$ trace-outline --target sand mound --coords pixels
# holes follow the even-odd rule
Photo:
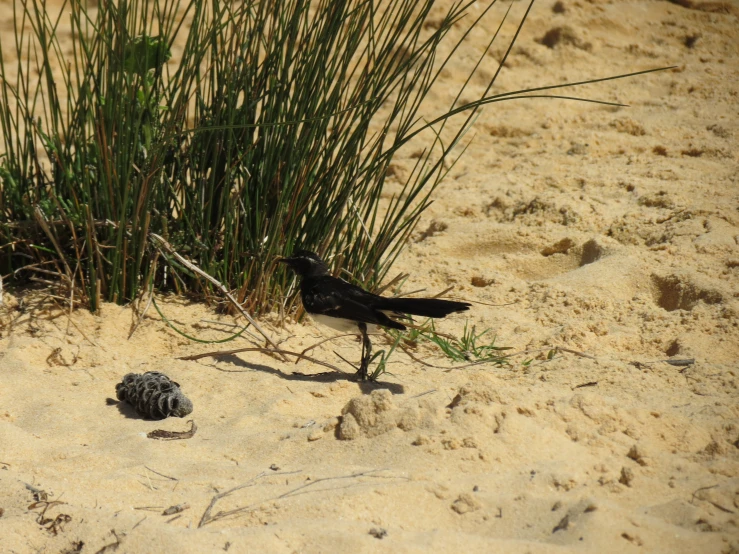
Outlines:
[[[391,392],[387,390],[375,390],[368,396],[363,396],[352,398],[342,410],[341,420],[337,432],[337,438],[344,440],[351,440],[364,436],[370,438],[386,433],[395,428],[407,432],[420,428],[432,428],[437,418],[436,414],[437,410],[428,400],[421,400],[399,407],[394,406]]]

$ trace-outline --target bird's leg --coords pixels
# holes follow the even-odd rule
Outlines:
[[[359,379],[362,381],[368,381],[368,368],[371,358],[372,345],[367,332],[367,327],[365,323],[359,321],[358,326],[362,336],[362,356],[359,371]]]

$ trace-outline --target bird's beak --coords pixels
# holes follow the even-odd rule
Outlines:
[[[289,258],[283,257],[281,257],[277,259],[277,263],[282,263],[288,265],[289,265],[292,260]]]

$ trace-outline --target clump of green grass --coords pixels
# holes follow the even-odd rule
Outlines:
[[[491,335],[491,329],[486,329],[478,333],[475,326],[466,321],[462,336],[458,337],[437,334],[433,319],[429,324],[421,329],[420,337],[424,338],[439,347],[446,357],[456,362],[489,362],[501,365],[505,363],[505,359],[499,352],[511,349],[508,347],[501,347],[495,346],[495,337]],[[487,335],[484,342],[479,341]]]
[[[368,380],[375,383],[383,374],[390,373],[387,369],[387,365],[394,352],[402,340],[402,336],[399,333],[394,339],[388,350],[383,349],[376,352],[372,357],[370,361],[370,364],[376,361],[378,362],[368,376]]]
[[[444,16],[428,26],[433,0],[280,0],[236,3],[222,0],[99,0],[91,10],[85,0],[67,0],[59,17],[49,12],[44,0],[20,0],[13,4],[16,34],[15,52],[0,52],[0,275],[58,281],[74,292],[75,303],[97,310],[102,299],[125,304],[149,288],[215,297],[213,285],[185,267],[150,238],[155,232],[174,250],[231,290],[248,311],[264,312],[279,303],[286,314],[295,298],[293,280],[273,263],[276,257],[300,247],[314,250],[369,288],[382,282],[454,159],[480,105],[529,96],[548,87],[489,96],[497,71],[479,100],[460,106],[456,104],[467,80],[446,112],[428,115],[420,109],[444,67],[453,62],[468,34],[495,4],[494,0],[474,19],[467,10],[473,2],[455,2]],[[390,162],[404,144],[427,135],[426,148],[403,185],[389,200],[382,199]],[[441,46],[454,25],[466,25],[464,34],[441,53]],[[5,63],[14,56],[20,61],[16,69]],[[72,32],[60,34],[63,17]],[[498,36],[494,34],[477,64]]]
[[[378,360],[375,368],[368,378],[372,381],[376,381],[381,375],[388,373],[387,366],[390,358],[399,346],[408,354],[408,349],[416,350],[420,344],[429,343],[435,345],[441,352],[444,357],[454,362],[481,364],[486,363],[499,366],[507,365],[508,359],[501,353],[511,348],[495,346],[495,339],[489,328],[478,333],[475,326],[466,321],[462,335],[458,337],[437,331],[433,319],[429,319],[417,326],[411,327],[404,331],[389,329],[385,330],[391,342],[389,349],[376,351],[371,361]]]

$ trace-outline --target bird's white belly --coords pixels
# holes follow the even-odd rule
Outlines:
[[[330,317],[325,315],[317,314],[309,314],[312,319],[316,322],[334,329],[342,333],[352,333],[359,334],[359,331],[357,322],[347,319]],[[368,332],[372,333],[377,331],[377,326],[373,324],[367,324]]]

